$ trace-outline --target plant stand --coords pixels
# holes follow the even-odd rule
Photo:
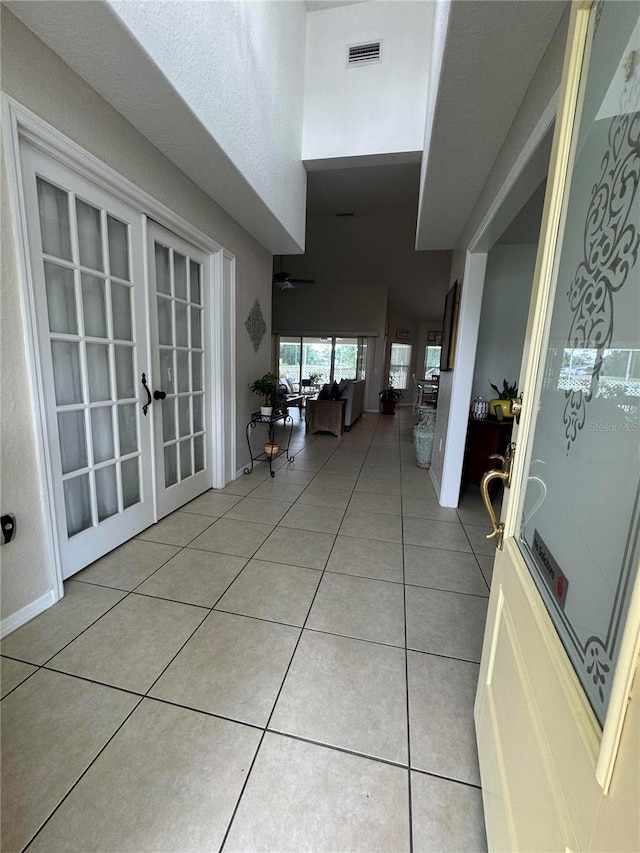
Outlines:
[[[244,473],[248,474],[253,470],[254,462],[268,461],[270,476],[275,478],[275,472],[272,467],[273,461],[285,453],[288,462],[294,462],[294,456],[288,455],[293,428],[293,418],[288,414],[281,414],[265,417],[258,412],[252,414],[251,418],[246,427],[246,436],[251,460],[250,465],[244,468]],[[286,447],[272,456],[268,455],[264,451],[254,455],[251,444],[251,437],[258,425],[263,423],[267,428],[268,439],[262,444],[276,444],[275,437],[275,425],[281,421],[284,428],[289,428]]]

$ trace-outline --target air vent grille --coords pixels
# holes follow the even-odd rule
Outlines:
[[[381,41],[348,46],[348,58],[347,65],[352,66],[366,64],[374,62],[379,62],[381,59]]]

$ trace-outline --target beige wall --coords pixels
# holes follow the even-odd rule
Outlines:
[[[264,373],[270,366],[269,332],[255,354],[243,324],[254,300],[258,296],[268,327],[271,322],[271,255],[183,174],[9,12],[2,7],[2,90],[207,234],[236,255],[237,299],[236,336],[238,468],[244,461],[244,425],[254,403],[247,386],[252,379]],[[36,473],[38,466],[36,428],[32,411],[25,345],[25,318],[21,307],[14,227],[4,182],[2,198],[2,394],[2,512],[18,513],[18,534],[15,541],[1,551],[2,606],[1,613],[3,621],[49,591],[48,564],[51,558],[45,523],[45,504]]]

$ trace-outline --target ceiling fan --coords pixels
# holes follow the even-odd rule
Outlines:
[[[288,290],[295,289],[298,284],[314,284],[316,280],[291,277],[288,272],[282,270],[282,257],[281,255],[279,260],[280,266],[280,271],[275,273],[273,277],[273,283],[281,290]]]

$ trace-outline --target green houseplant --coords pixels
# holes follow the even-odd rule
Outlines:
[[[279,407],[282,402],[282,396],[279,392],[278,387],[279,381],[277,376],[272,373],[267,373],[249,385],[250,390],[254,393],[262,397],[263,403],[260,408],[261,415],[268,417],[272,415],[274,406]]]
[[[379,392],[379,395],[382,406],[382,413],[391,415],[395,414],[395,408],[398,401],[403,397],[403,393],[389,385],[389,387]]]
[[[495,407],[497,406],[501,409],[503,417],[508,418],[513,417],[511,410],[511,401],[516,399],[518,395],[517,383],[509,384],[505,377],[503,381],[502,391],[494,384],[490,382],[490,386],[496,393],[497,397],[489,401],[488,407],[490,415],[495,416]]]

